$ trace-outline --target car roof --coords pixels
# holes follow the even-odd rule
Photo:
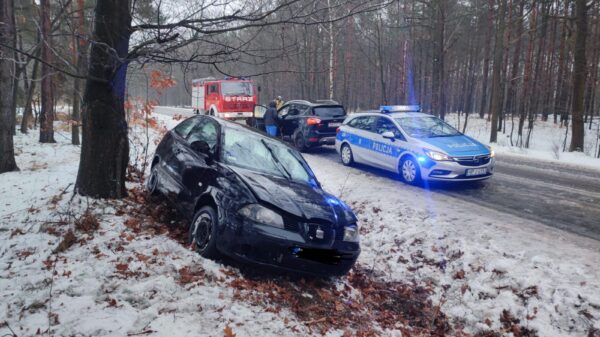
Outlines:
[[[304,100],[291,100],[285,102],[285,105],[294,104],[300,104],[307,105],[312,107],[319,106],[343,106],[343,105],[336,101],[332,100],[317,100],[310,102],[312,101]]]
[[[234,130],[251,132],[257,135],[265,138],[269,140],[278,142],[283,145],[287,147],[296,151],[293,147],[289,146],[288,144],[277,138],[271,137],[264,132],[246,125],[243,125],[235,122],[212,116],[202,115],[196,115],[187,119],[197,118],[195,119],[204,118],[208,118],[214,121],[224,128],[234,129]]]

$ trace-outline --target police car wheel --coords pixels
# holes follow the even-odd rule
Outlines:
[[[414,159],[410,157],[405,157],[402,161],[400,165],[400,175],[403,181],[409,184],[417,185],[420,181],[420,169],[418,163]]]
[[[343,144],[341,148],[340,155],[342,163],[346,166],[350,166],[354,163],[352,151],[349,145],[345,144]]]

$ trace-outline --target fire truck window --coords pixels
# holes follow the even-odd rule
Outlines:
[[[209,89],[209,93],[218,93],[218,86],[215,84],[211,85],[210,85]]]

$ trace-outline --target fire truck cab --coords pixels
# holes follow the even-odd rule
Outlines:
[[[227,119],[245,119],[253,117],[253,113],[254,107],[257,101],[257,97],[254,86],[254,81],[242,78],[233,78],[217,79],[210,77],[209,78],[195,79],[192,82],[192,104],[193,109],[196,114],[204,114]]]

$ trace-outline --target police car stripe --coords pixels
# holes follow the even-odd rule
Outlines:
[[[397,146],[390,145],[385,143],[374,141],[368,138],[362,137],[355,134],[350,133],[346,131],[339,131],[336,138],[340,141],[347,141],[351,144],[367,149],[371,151],[381,153],[388,156],[398,158],[403,152],[412,152],[407,149]]]

